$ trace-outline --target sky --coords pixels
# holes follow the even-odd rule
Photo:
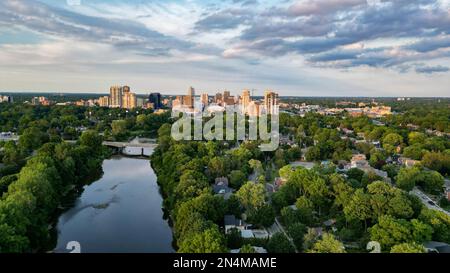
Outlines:
[[[160,92],[164,94],[178,94],[186,92],[189,86],[195,87],[198,93],[205,92],[212,94],[226,89],[236,94],[247,88],[254,89],[254,95],[261,95],[268,88],[284,96],[365,96],[450,97],[450,0],[224,0],[220,1],[198,0],[0,0],[0,92],[13,91],[87,92],[106,93],[111,85],[129,85],[135,93]]]

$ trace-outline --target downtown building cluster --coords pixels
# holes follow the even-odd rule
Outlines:
[[[137,97],[136,93],[131,92],[130,86],[112,86],[110,89],[110,95],[101,97],[97,100],[97,104],[101,107],[120,108],[128,109],[139,108],[145,108],[160,109],[162,106],[161,97],[161,93],[151,93],[147,99]]]
[[[279,103],[278,94],[270,90],[265,91],[263,99],[254,99],[250,90],[246,89],[243,90],[241,95],[233,96],[230,91],[225,91],[211,96],[207,93],[202,93],[199,97],[198,101],[194,87],[190,87],[188,90],[187,95],[181,96],[177,96],[172,102],[172,109],[177,111],[195,114],[204,111],[211,113],[216,112],[223,112],[228,107],[237,107],[242,114],[252,116],[258,116],[265,114],[275,115],[279,113],[278,107]]]

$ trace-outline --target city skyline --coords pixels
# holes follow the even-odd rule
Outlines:
[[[130,84],[138,95],[154,92],[169,95],[183,94],[187,86],[195,86],[197,90],[211,94],[230,89],[234,95],[245,89],[256,89],[254,96],[263,96],[266,89],[277,90],[280,96],[322,96],[343,97],[347,96],[376,97],[448,97],[450,82],[450,0],[412,1],[343,0],[263,1],[248,0],[244,1],[139,1],[135,0],[95,1],[80,1],[80,5],[70,5],[65,1],[48,0],[32,1],[5,0],[0,3],[0,92],[106,93],[110,86],[119,83]]]

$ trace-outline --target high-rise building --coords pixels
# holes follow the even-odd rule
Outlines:
[[[229,97],[231,96],[230,91],[224,91],[223,96],[224,100],[225,100]]]
[[[261,112],[260,104],[258,102],[252,101],[250,101],[248,106],[247,113],[249,116],[254,117],[260,116]]]
[[[207,106],[209,103],[209,97],[207,93],[203,93],[201,96],[201,103],[204,105],[202,106]]]
[[[272,91],[268,90],[265,92],[264,99],[264,109],[266,114],[274,115],[278,114],[278,94]]]
[[[241,98],[241,109],[243,114],[246,114],[248,111],[248,107],[251,101],[250,91],[248,89],[244,89]]]
[[[136,94],[131,92],[130,93],[130,89],[128,86],[124,86],[123,88],[122,103],[122,108],[128,109],[132,109],[137,107],[137,101]]]
[[[195,96],[195,89],[191,86],[190,88],[189,86],[188,92],[188,96],[196,97]]]
[[[221,93],[217,93],[215,96],[215,103],[220,104],[222,103],[223,99],[223,95]]]
[[[120,108],[122,107],[123,95],[123,88],[120,86],[112,86],[110,89],[110,105],[108,105],[112,108]]]
[[[145,102],[144,98],[137,98],[136,101],[137,102],[136,105],[139,109],[140,108],[144,107],[145,103]]]
[[[154,109],[160,109],[162,107],[161,98],[161,94],[159,93],[152,93],[149,95],[148,102],[153,103]]]
[[[172,102],[172,107],[179,107],[181,106],[183,102],[182,101],[182,96],[176,96],[176,97]]]
[[[104,97],[100,97],[98,100],[98,103],[100,107],[109,107],[109,103],[110,105],[109,100],[110,98],[107,96],[102,96]]]
[[[191,86],[188,90],[188,95],[183,97],[182,103],[185,107],[190,108],[194,108],[195,96],[195,89],[192,87]]]

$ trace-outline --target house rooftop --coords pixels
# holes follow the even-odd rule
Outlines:
[[[234,215],[225,215],[224,218],[224,222],[225,226],[237,226],[241,223],[240,222]]]

